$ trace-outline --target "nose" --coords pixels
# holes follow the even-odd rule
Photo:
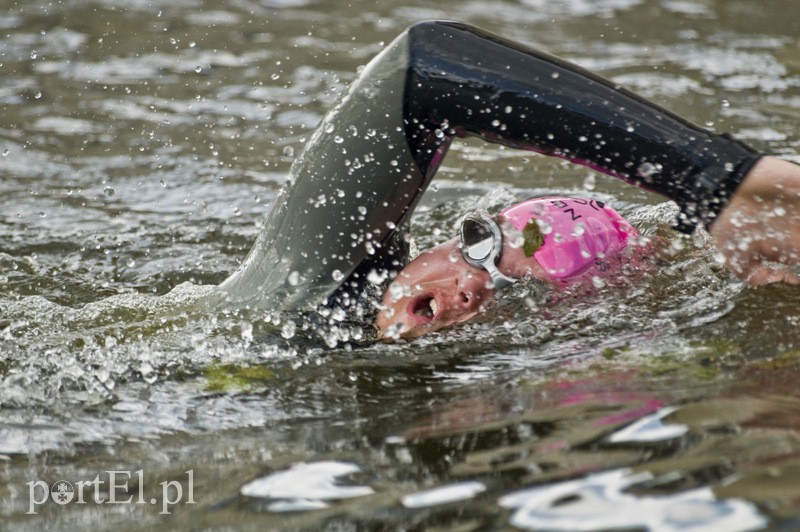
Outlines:
[[[476,310],[485,302],[490,299],[494,289],[490,277],[487,273],[474,271],[470,270],[459,275],[456,281],[456,290],[453,296],[453,306],[463,311],[472,311]]]

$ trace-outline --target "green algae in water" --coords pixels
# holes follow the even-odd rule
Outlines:
[[[212,364],[205,369],[204,374],[207,380],[206,390],[212,392],[231,392],[248,391],[253,389],[262,387],[275,379],[275,372],[264,366],[241,366],[233,364]]]

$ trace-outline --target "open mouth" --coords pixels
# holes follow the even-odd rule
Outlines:
[[[436,315],[438,311],[438,304],[435,298],[431,294],[417,298],[413,303],[410,309],[412,314],[419,319],[423,320],[425,322],[431,321]]]

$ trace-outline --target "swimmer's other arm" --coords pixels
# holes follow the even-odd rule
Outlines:
[[[747,174],[712,224],[709,230],[725,260],[725,266],[737,276],[753,285],[781,282],[796,285],[800,284],[796,268],[800,262],[800,166],[771,156],[765,156],[760,159]]]

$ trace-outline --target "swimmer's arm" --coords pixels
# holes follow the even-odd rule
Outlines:
[[[690,233],[697,224],[710,225],[760,155],[736,139],[710,132],[597,75],[568,62],[465,24],[429,21],[410,28],[410,62],[405,99],[407,137],[417,163],[430,176],[452,136],[475,135],[490,141],[561,157],[617,177],[675,200],[681,208],[678,229]]]
[[[781,282],[800,284],[796,268],[800,261],[800,166],[774,157],[766,156],[761,159],[747,174],[727,205],[710,228],[710,233],[715,240],[728,268],[739,277],[754,285]]]

